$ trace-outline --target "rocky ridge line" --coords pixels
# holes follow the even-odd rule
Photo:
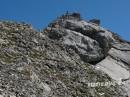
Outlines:
[[[129,55],[130,44],[124,41],[118,37],[113,33],[99,26],[100,21],[95,19],[88,22],[81,19],[79,13],[68,13],[63,15],[48,25],[48,26],[43,32],[39,32],[35,30],[29,25],[24,23],[8,22],[0,22],[0,96],[3,97],[101,97],[100,93],[105,93],[104,96],[107,97],[128,97],[129,93],[129,80],[125,81],[125,84],[121,85],[116,84],[116,86],[90,88],[87,84],[91,82],[102,82],[113,81],[121,78],[124,79],[128,79],[129,73],[129,69],[130,59]]]

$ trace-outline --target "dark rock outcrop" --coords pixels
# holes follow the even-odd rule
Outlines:
[[[93,19],[88,22],[91,23],[92,23],[98,26],[100,25],[100,20],[98,19]]]

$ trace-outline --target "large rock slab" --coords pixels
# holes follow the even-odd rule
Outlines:
[[[118,49],[113,48],[108,52],[110,56],[111,56],[115,59],[120,61],[121,60],[123,62],[125,62],[123,63],[129,66],[130,64],[130,51],[122,51]],[[123,50],[124,50],[124,49],[123,48]],[[128,50],[128,49],[127,48],[127,50]]]
[[[119,82],[121,82],[125,90],[128,92],[128,93],[130,97],[130,45],[127,43],[118,43],[114,44],[108,53],[108,56],[103,60],[97,64],[96,68],[100,70],[101,70],[106,73],[113,79],[118,83]]]
[[[104,56],[102,50],[99,45],[99,43],[95,40],[87,36],[85,36],[82,34],[75,31],[69,30],[70,29],[65,29],[61,28],[61,29],[54,28],[51,30],[53,31],[46,34],[52,39],[59,39],[60,38],[59,42],[60,40],[67,48],[71,48],[72,49],[80,56],[83,61],[88,62],[93,62],[93,63],[101,60]],[[56,37],[57,35],[57,38]]]
[[[102,61],[98,63],[96,67],[101,70],[103,71],[113,78],[114,80],[119,81],[121,79],[128,79],[130,76],[129,68],[128,67],[124,65],[125,64],[112,58],[108,56],[109,57],[107,57]]]

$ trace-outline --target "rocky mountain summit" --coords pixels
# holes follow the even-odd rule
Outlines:
[[[96,19],[86,21],[82,19],[79,13],[66,13],[50,23],[43,31],[39,32],[30,25],[23,23],[19,23],[7,21],[1,21],[0,24],[0,97],[130,97],[130,43],[122,39],[116,34],[100,26],[100,20]],[[108,82],[115,83],[114,85],[102,84],[99,85],[99,82]],[[94,87],[90,87],[88,83],[98,83]]]

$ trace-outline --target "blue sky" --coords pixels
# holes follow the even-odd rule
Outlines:
[[[32,24],[34,28],[38,29],[42,29],[45,27],[53,20],[58,16],[59,16],[67,11],[72,12],[80,12],[83,18],[87,20],[95,18],[99,18],[101,21],[101,25],[106,28],[110,29],[112,31],[117,33],[122,37],[127,40],[130,41],[130,29],[129,25],[130,19],[130,0],[1,0],[0,3],[0,20],[6,20],[23,21]]]

